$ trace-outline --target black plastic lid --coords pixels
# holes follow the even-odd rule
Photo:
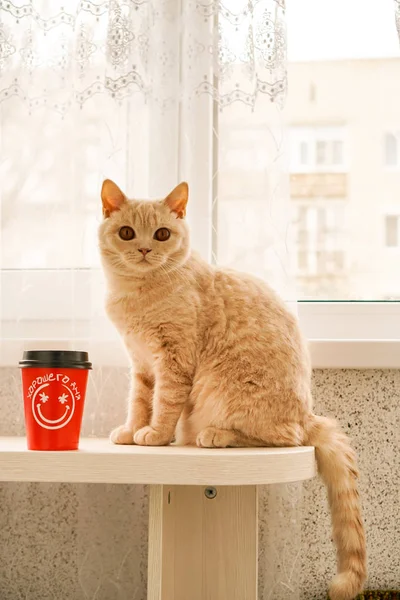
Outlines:
[[[23,359],[18,363],[21,368],[39,367],[60,368],[88,369],[92,369],[92,363],[88,361],[89,357],[87,352],[58,350],[28,350],[23,352]]]

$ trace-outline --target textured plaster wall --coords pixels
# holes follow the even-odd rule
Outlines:
[[[0,600],[146,600],[148,490],[141,486],[4,483],[0,485]],[[399,498],[400,464],[399,459],[400,371],[390,370],[324,370],[314,372],[314,392],[316,412],[337,417],[345,430],[350,434],[357,450],[362,475],[360,485],[368,537],[370,587],[388,588],[400,585],[400,513]],[[319,479],[305,483],[302,493],[301,485],[279,486],[260,490],[260,600],[325,600],[327,582],[334,573],[335,552],[330,539],[330,525],[324,489]],[[93,372],[90,382],[82,435],[106,436],[113,426],[122,422],[128,379],[126,370],[103,368]],[[18,369],[0,369],[0,435],[24,435],[24,430]],[[268,518],[272,511],[275,519]]]

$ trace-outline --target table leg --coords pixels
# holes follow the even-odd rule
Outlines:
[[[257,486],[223,486],[217,487],[152,485],[150,489],[148,589],[148,600],[257,600],[258,543]]]

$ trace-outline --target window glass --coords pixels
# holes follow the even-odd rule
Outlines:
[[[385,239],[387,247],[399,247],[399,217],[390,215],[391,216],[386,216],[385,223]]]
[[[327,163],[327,155],[328,145],[326,141],[317,141],[316,146],[316,164],[318,165],[322,165]]]
[[[307,142],[301,142],[300,145],[300,163],[303,165],[307,165],[308,163],[308,146]]]
[[[391,0],[303,0],[287,2],[289,64],[288,68],[289,92],[285,109],[290,157],[290,197],[295,245],[294,255],[291,266],[298,298],[310,300],[400,300],[399,255],[387,249],[400,246],[400,128],[400,59],[399,44]],[[308,151],[307,161],[303,160],[306,147]]]
[[[343,163],[343,141],[339,140],[335,140],[332,144],[332,163],[335,165],[342,165]]]
[[[385,162],[386,166],[397,166],[399,162],[399,141],[396,135],[392,133],[387,133],[385,136]]]

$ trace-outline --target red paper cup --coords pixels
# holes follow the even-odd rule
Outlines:
[[[86,352],[66,351],[25,351],[23,357],[19,364],[21,368],[28,450],[76,450],[78,446],[88,377],[88,372],[92,367]]]

